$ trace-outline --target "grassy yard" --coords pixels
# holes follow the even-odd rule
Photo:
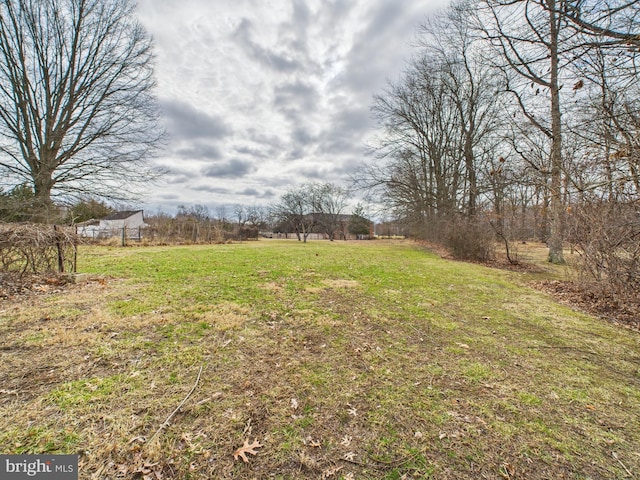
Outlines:
[[[640,335],[574,311],[527,286],[533,275],[445,260],[411,243],[262,241],[229,245],[180,247],[82,248],[78,269],[96,276],[90,282],[0,304],[0,452],[5,453],[80,453],[81,479],[149,478],[236,479],[623,479],[640,478]],[[245,441],[260,443],[250,453],[241,449]]]

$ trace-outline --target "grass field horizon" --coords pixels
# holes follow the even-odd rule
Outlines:
[[[150,478],[399,479],[425,478],[444,479],[625,479],[640,476],[640,335],[568,308],[528,285],[540,273],[514,272],[444,259],[413,242],[300,242],[271,240],[238,244],[173,247],[81,247],[78,258],[79,271],[93,276],[90,282],[0,305],[0,378],[0,452],[5,453],[80,453],[80,479]]]

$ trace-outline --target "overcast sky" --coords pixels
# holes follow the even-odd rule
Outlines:
[[[364,159],[364,148],[375,127],[370,115],[373,94],[381,92],[389,79],[397,78],[411,52],[416,28],[432,12],[443,5],[444,0],[138,0],[138,16],[155,41],[157,91],[170,141],[158,161],[168,172],[163,182],[144,202],[145,211],[174,213],[177,205],[205,204],[214,215],[219,205],[264,205],[274,202],[289,188],[307,181],[325,181],[342,184],[356,165]]]

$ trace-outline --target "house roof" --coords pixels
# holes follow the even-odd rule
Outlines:
[[[91,219],[78,223],[75,225],[83,227],[86,226],[95,226],[99,225],[100,221],[95,219]]]
[[[138,213],[144,211],[142,210],[138,210],[134,211],[124,211],[116,212],[104,218],[103,220],[123,220],[128,218]]]

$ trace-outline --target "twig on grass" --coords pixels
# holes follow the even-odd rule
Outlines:
[[[581,353],[588,354],[596,356],[601,356],[597,352],[585,350],[576,347],[570,346],[545,345],[529,345],[524,348],[535,349],[545,349],[568,350],[572,350]]]
[[[412,454],[399,458],[389,461],[381,460],[371,455],[367,456],[372,460],[389,468],[397,468],[406,464],[416,459],[426,451],[426,448],[423,448],[418,451]]]
[[[360,462],[352,459],[341,457],[339,460],[344,462],[363,467],[372,468],[379,470],[382,469],[386,469],[387,467],[385,466],[372,464],[370,463]]]
[[[167,418],[149,440],[148,443],[150,443],[156,436],[162,432],[162,430],[168,426],[172,418],[182,407],[190,397],[193,393],[197,387],[200,380],[203,368],[203,365],[201,365],[195,382],[192,388],[178,406]]]
[[[378,470],[387,470],[393,468],[397,468],[410,462],[411,461],[416,459],[419,455],[423,453],[425,449],[420,450],[420,451],[408,456],[391,461],[384,461],[369,455],[368,458],[376,463],[355,461],[354,459],[344,457],[340,458],[341,461],[367,468],[372,468]]]
[[[613,457],[618,461],[618,463],[622,466],[629,476],[633,478],[633,474],[619,458],[616,452],[612,452]]]

